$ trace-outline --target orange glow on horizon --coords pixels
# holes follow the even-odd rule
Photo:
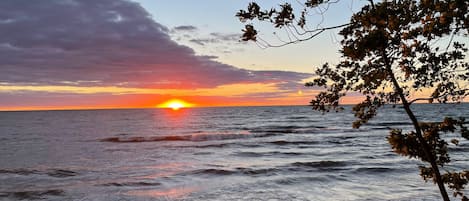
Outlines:
[[[194,104],[189,103],[182,100],[176,99],[172,99],[158,105],[157,107],[160,108],[169,108],[173,110],[178,110],[182,108],[194,107]]]
[[[307,105],[311,100],[320,91],[310,90],[302,91],[302,95],[298,95],[298,91],[293,91],[289,93],[283,93],[276,97],[247,97],[243,96],[237,97],[211,96],[156,96],[152,94],[113,95],[109,95],[109,97],[99,97],[90,102],[85,102],[78,100],[74,102],[74,100],[57,99],[54,103],[49,103],[22,104],[8,106],[0,104],[0,111],[27,111],[50,110],[86,110],[109,109],[142,109],[167,108],[174,113],[179,113],[185,109],[171,110],[169,106],[164,104],[172,100],[183,100],[187,105],[183,104],[181,108],[204,107],[232,107],[255,106],[280,106]],[[354,94],[346,96],[341,100],[340,104],[357,104],[365,98]],[[469,103],[469,96],[461,102]]]

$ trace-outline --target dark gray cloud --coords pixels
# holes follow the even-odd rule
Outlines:
[[[173,28],[174,31],[189,31],[187,32],[197,31],[198,29],[197,27],[190,25],[185,25],[181,26],[178,26]]]
[[[215,39],[204,38],[202,39],[191,39],[188,41],[199,45],[205,46],[208,43],[219,43],[219,41]]]
[[[197,87],[212,87],[224,84],[259,82],[279,82],[283,81],[296,82],[309,76],[309,74],[278,71],[250,71],[214,61],[212,57],[197,56],[191,48],[180,45],[170,39],[168,28],[154,21],[150,16],[139,4],[125,0],[53,0],[41,1],[19,0],[1,0],[0,5],[0,83],[19,84],[40,84],[61,85],[65,84],[86,85],[111,85],[139,87],[175,88],[182,87],[186,88]],[[214,40],[231,40],[234,36],[213,33]]]

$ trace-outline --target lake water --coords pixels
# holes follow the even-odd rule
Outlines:
[[[308,107],[296,106],[292,107],[241,107],[181,109],[177,111],[161,109],[5,112],[0,112],[0,200],[58,200],[62,201],[135,200],[346,200],[439,200],[439,190],[431,183],[425,183],[418,174],[419,161],[398,156],[392,152],[386,140],[390,127],[410,129],[411,125],[402,109],[387,107],[382,109],[379,116],[358,130],[350,128],[353,117],[348,107],[344,112],[322,115]],[[469,117],[469,104],[449,105],[413,105],[422,120],[437,121],[444,115]],[[468,168],[469,142],[461,140],[460,146],[449,145],[454,167]]]

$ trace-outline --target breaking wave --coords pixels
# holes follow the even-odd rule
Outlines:
[[[153,142],[164,141],[205,141],[226,140],[246,138],[250,138],[269,137],[274,134],[265,133],[267,134],[202,134],[180,135],[154,136],[148,136],[142,137],[144,136],[128,137],[113,137],[105,138],[98,141],[104,142],[125,143]]]

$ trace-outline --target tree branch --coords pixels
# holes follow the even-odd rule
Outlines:
[[[372,7],[372,8],[376,8],[375,7],[373,0],[368,0],[370,3]]]
[[[315,32],[315,33],[305,38],[299,38],[295,40],[289,41],[290,42],[283,41],[281,41],[285,43],[278,45],[273,45],[265,41],[264,42],[266,43],[266,47],[282,47],[290,44],[294,44],[312,39],[313,38],[325,31],[339,28],[347,26],[351,24],[352,23],[346,23],[348,24],[344,24],[330,27],[322,28],[317,28],[319,29],[305,31],[305,33],[310,33]]]
[[[421,101],[423,100],[430,101],[434,101],[432,100],[442,98],[447,96],[451,96],[451,94],[444,94],[442,95],[441,95],[437,97],[420,98],[418,98],[414,99],[410,101],[409,100],[409,105],[417,101]],[[458,93],[462,92],[466,93],[464,92],[469,91],[465,89],[463,90],[456,91],[453,93]]]
[[[392,70],[390,61],[386,51],[383,47],[382,55],[384,62],[385,67],[387,71],[394,86],[395,91],[397,92],[401,99],[402,104],[407,114],[411,120],[415,129],[415,133],[417,137],[423,148],[424,152],[433,170],[433,174],[436,182],[440,190],[440,192],[444,201],[450,201],[441,176],[439,169],[434,156],[431,151],[432,150],[424,138],[422,134],[422,130],[416,117],[410,107],[411,104],[407,101],[403,90],[399,84]]]

